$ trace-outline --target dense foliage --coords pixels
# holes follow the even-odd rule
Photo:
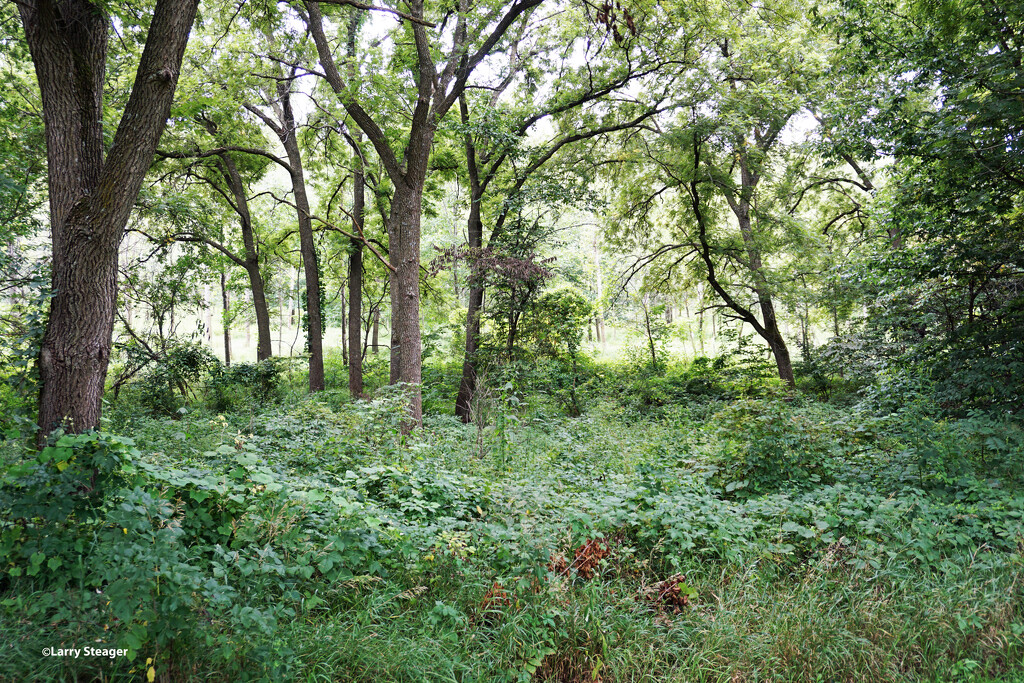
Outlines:
[[[21,0],[0,7],[0,634],[0,680],[519,681],[964,681],[1024,681],[1024,155],[1024,17],[1014,4],[914,0],[575,2],[532,0],[234,3],[188,0],[157,0],[145,6],[84,0]]]

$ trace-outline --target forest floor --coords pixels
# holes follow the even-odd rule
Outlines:
[[[58,466],[6,481],[5,517],[31,520],[26,526],[4,521],[2,549],[11,558],[0,584],[0,680],[186,680],[419,681],[1024,681],[1024,499],[1021,431],[989,417],[944,421],[912,407],[881,417],[808,399],[698,397],[669,405],[644,405],[612,395],[592,399],[583,417],[567,418],[541,397],[511,393],[493,396],[483,429],[429,412],[423,430],[404,438],[397,430],[401,398],[383,390],[373,402],[348,402],[338,392],[219,413],[194,404],[172,417],[151,417],[125,403],[112,409],[107,431],[132,437],[135,446],[99,437],[65,442],[37,467]],[[46,528],[42,523],[76,460],[113,455],[117,456],[102,497]],[[40,656],[44,648],[79,648],[90,643],[129,650],[112,658]],[[10,442],[3,452],[9,464],[22,456]]]

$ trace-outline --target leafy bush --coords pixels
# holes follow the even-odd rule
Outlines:
[[[219,363],[210,365],[210,374],[205,386],[208,403],[213,410],[219,412],[249,408],[256,404],[263,404],[274,401],[280,397],[281,381],[284,365],[283,359],[272,357],[256,363],[236,363],[230,366],[225,366]]]
[[[140,406],[152,414],[170,416],[175,415],[189,397],[194,395],[196,385],[209,372],[215,371],[220,364],[218,359],[202,344],[195,342],[173,343],[155,357],[150,349],[146,349],[133,356],[132,349],[138,349],[137,345],[129,345],[125,347],[135,366],[146,369],[140,373],[137,379],[128,385],[130,398],[135,398]]]
[[[228,587],[203,579],[192,562],[192,552],[182,538],[183,531],[173,504],[131,484],[137,452],[131,440],[99,432],[60,436],[54,445],[45,448],[32,460],[10,467],[0,490],[0,509],[4,512],[0,549],[7,561],[4,572],[8,581],[27,582],[40,592],[26,611],[42,615],[52,624],[87,624],[91,642],[114,622],[118,626],[111,634],[132,660],[144,646],[167,648],[194,624],[193,613],[199,595],[212,604],[226,604]]]
[[[712,359],[700,356],[687,365],[680,364],[669,366],[663,374],[641,373],[632,372],[628,369],[623,374],[628,378],[628,384],[624,391],[626,402],[630,407],[643,411],[654,408],[690,402],[696,400],[722,399],[732,397],[735,392],[731,385],[727,358],[723,356]]]
[[[836,464],[831,460],[834,446],[825,429],[780,401],[757,401],[745,400],[733,403],[714,416],[712,432],[718,443],[718,450],[710,465],[716,468],[715,481],[721,485],[726,493],[742,496],[756,495],[784,488],[795,488],[833,483]]]

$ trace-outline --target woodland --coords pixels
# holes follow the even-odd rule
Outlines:
[[[0,681],[436,681],[483,682],[1024,681],[1024,4],[994,0],[9,0],[0,5],[0,585]]]

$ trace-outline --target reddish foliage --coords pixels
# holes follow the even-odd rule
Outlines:
[[[682,608],[689,604],[693,590],[686,584],[684,574],[675,574],[669,578],[643,590],[643,596],[648,600],[659,604],[666,609],[676,613],[680,612]]]
[[[599,562],[610,554],[610,548],[609,544],[599,539],[592,539],[579,546],[574,552],[574,560],[569,564],[564,555],[558,554],[553,556],[548,567],[550,571],[567,576],[570,570],[575,570],[578,575],[588,579],[596,575]]]
[[[482,598],[480,604],[480,610],[482,614],[482,622],[490,624],[500,619],[501,615],[512,605],[512,601],[509,595],[499,583],[495,582]]]
[[[486,592],[481,601],[481,609],[485,610],[511,606],[511,600],[508,594],[498,582],[495,582],[490,589]]]
[[[524,258],[518,258],[488,247],[482,248],[473,248],[463,245],[443,249],[434,247],[439,254],[431,262],[427,271],[433,276],[459,262],[467,262],[471,270],[471,279],[488,278],[489,282],[495,280],[514,282],[523,282],[531,280],[545,280],[553,275],[552,271],[544,266],[553,262],[554,258],[539,259],[535,254],[530,254]]]

